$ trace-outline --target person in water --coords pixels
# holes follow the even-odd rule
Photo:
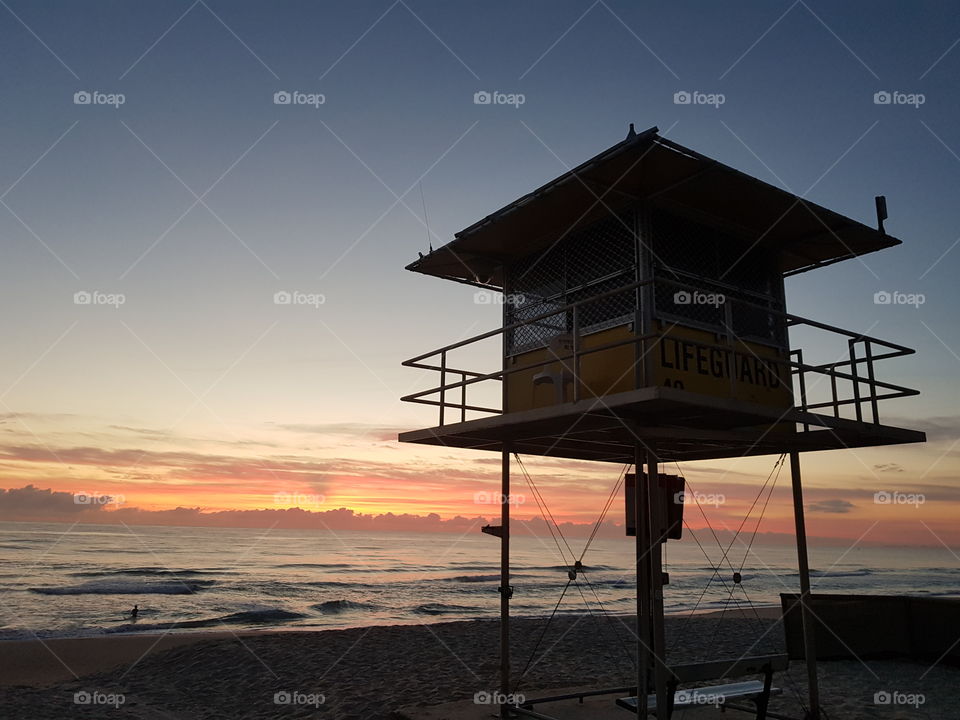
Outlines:
[[[136,620],[137,619],[139,610],[138,609],[138,605],[135,604],[134,608],[130,611],[130,616],[132,620]]]

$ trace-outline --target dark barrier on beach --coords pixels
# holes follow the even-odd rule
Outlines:
[[[906,657],[929,660],[942,658],[941,662],[960,666],[960,646],[954,645],[960,633],[960,598],[926,598],[902,596],[818,594],[810,596],[816,632],[815,642],[818,659],[840,659]],[[781,594],[787,651],[791,660],[804,658],[803,634],[797,594]]]

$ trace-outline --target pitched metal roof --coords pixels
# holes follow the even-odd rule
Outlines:
[[[632,125],[627,138],[553,180],[459,232],[452,241],[408,265],[407,270],[492,287],[501,287],[501,265],[547,248],[560,237],[628,205],[643,201],[684,214],[775,252],[784,275],[791,275],[900,244],[899,240],[883,232],[766,183],[660,136],[656,127],[636,134]]]

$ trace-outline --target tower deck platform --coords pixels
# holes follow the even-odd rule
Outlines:
[[[663,461],[695,460],[842,449],[921,442],[926,441],[924,432],[808,412],[794,407],[784,412],[759,405],[711,397],[670,387],[651,387],[524,411],[502,414],[401,433],[398,440],[405,442],[492,451],[507,450],[525,454],[619,463],[632,463],[637,445],[654,442]]]

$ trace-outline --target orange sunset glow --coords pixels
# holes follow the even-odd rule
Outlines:
[[[81,497],[70,504],[36,501],[6,511],[20,519],[163,524],[286,526],[362,528],[375,526],[374,517],[390,513],[409,516],[404,527],[429,531],[460,529],[460,524],[443,525],[454,518],[496,520],[500,462],[469,451],[440,452],[398,445],[391,438],[397,429],[363,424],[290,429],[262,428],[258,438],[229,442],[108,428],[112,449],[69,444],[66,427],[59,447],[41,445],[23,428],[41,421],[7,415],[2,462],[3,484],[11,490],[24,487]],[[925,447],[822,453],[803,457],[809,532],[815,541],[858,540],[867,544],[933,545],[958,539],[953,521],[960,502],[949,485],[950,449],[936,423],[930,443],[941,448],[942,460]],[[690,462],[664,470],[683,473],[688,482],[687,523],[693,528],[712,527],[736,531],[754,502],[778,458],[770,456],[743,460]],[[623,466],[527,457],[524,463],[558,522],[573,524],[572,533],[584,531],[595,521]],[[760,532],[789,538],[793,532],[788,467],[769,480],[770,499]],[[522,474],[516,472],[516,516],[527,520],[543,516]],[[616,502],[607,517],[604,534],[622,535],[622,503]],[[53,436],[60,437],[56,420],[44,419]],[[233,511],[262,511],[242,518]],[[306,511],[295,515],[281,512],[293,508]]]

